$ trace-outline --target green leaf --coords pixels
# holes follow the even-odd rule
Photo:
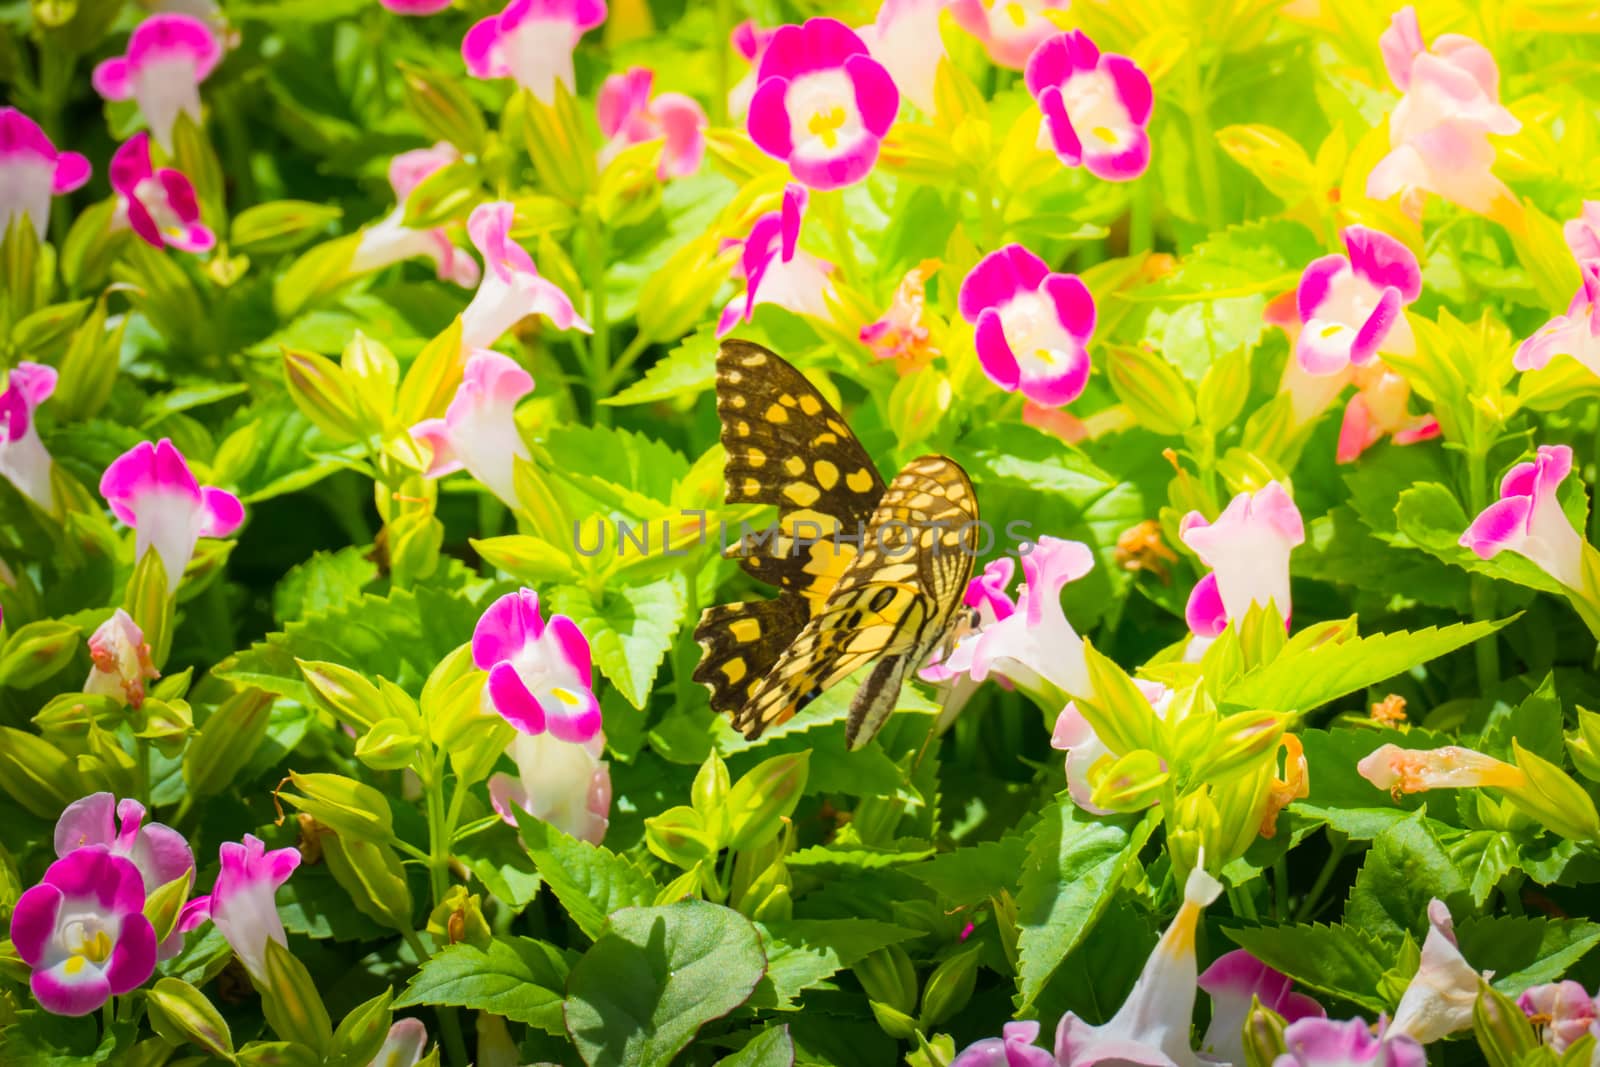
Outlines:
[[[577,587],[559,587],[552,592],[551,603],[553,610],[571,617],[589,640],[596,665],[634,707],[643,710],[659,669],[683,622],[686,611],[686,580],[683,574],[672,574],[641,585],[624,585],[604,590],[598,603],[587,590]]]
[[[664,1067],[689,1043],[704,1024],[727,1015],[750,997],[766,970],[766,960],[755,926],[734,910],[702,901],[691,900],[664,907],[627,908],[612,915],[606,931],[572,969],[565,1015],[569,1034],[588,1067]]]
[[[1524,916],[1492,916],[1460,922],[1455,929],[1461,953],[1474,969],[1494,972],[1493,985],[1503,993],[1515,995],[1534,985],[1558,980],[1600,941],[1600,924],[1578,919],[1555,920]]]
[[[792,1067],[795,1063],[795,1048],[787,1025],[767,1028],[738,1051],[718,1061],[718,1067]]]
[[[1505,552],[1485,561],[1459,543],[1459,538],[1470,522],[1455,494],[1443,485],[1436,483],[1424,483],[1400,492],[1395,508],[1397,528],[1411,543],[1443,561],[1467,570],[1554,594],[1565,595],[1564,587],[1534,563],[1514,553]]]
[[[1027,841],[1019,836],[1009,835],[999,839],[956,849],[905,871],[935,890],[947,903],[960,906],[976,904],[1002,891],[1015,889],[1018,871],[1022,869],[1027,855]]]
[[[464,942],[447,946],[425,961],[394,1005],[396,1009],[421,1005],[453,1006],[495,1013],[559,1036],[564,1032],[562,1017],[563,993],[568,977],[568,963],[558,948],[527,937],[498,937],[484,951]]]
[[[1562,703],[1556,691],[1554,674],[1547,674],[1536,690],[1514,708],[1498,702],[1491,712],[1476,748],[1503,759],[1513,760],[1512,745],[1513,739],[1523,747],[1546,760],[1561,764],[1564,758],[1563,717]]]
[[[1426,807],[1431,817],[1449,822],[1454,819],[1455,801],[1448,791],[1405,795],[1396,800],[1359,775],[1356,763],[1385,743],[1408,749],[1431,749],[1450,743],[1448,737],[1418,728],[1403,732],[1387,729],[1343,728],[1330,731],[1309,728],[1300,734],[1309,768],[1314,768],[1309,785],[1309,795],[1290,806],[1293,813],[1325,823],[1359,840],[1373,838],[1395,823]]]
[[[603,847],[580,841],[518,809],[516,813],[523,842],[539,873],[573,921],[589,937],[598,938],[606,927],[607,917],[619,909],[653,903],[661,888],[628,860]]]
[[[1344,914],[1344,922],[1380,938],[1398,940],[1410,931],[1419,941],[1428,931],[1427,906],[1435,896],[1454,908],[1465,903],[1468,885],[1430,826],[1422,810],[1382,831],[1373,841],[1352,890]]]
[[[1085,505],[1117,485],[1118,480],[1098,466],[1078,449],[1045,432],[1024,424],[989,424],[964,437],[950,453],[979,484],[1001,483],[1032,491],[1059,495],[1073,502]]]
[[[273,613],[280,625],[308,616],[328,612],[360,596],[364,588],[378,578],[377,564],[368,557],[368,550],[356,545],[333,552],[316,552],[286,573],[273,592]]]
[[[767,973],[750,1000],[753,1007],[783,1010],[797,1009],[796,997],[805,990],[814,987],[879,949],[922,936],[918,931],[868,919],[847,918],[843,919],[806,919],[774,921],[758,925],[767,957]]]
[[[712,387],[715,381],[716,344],[692,343],[697,337],[693,336],[649,367],[641,378],[616,394],[600,402],[609,406],[623,406],[659,402],[697,395]]]
[[[1379,993],[1379,986],[1393,956],[1393,949],[1382,945],[1364,931],[1349,925],[1313,925],[1225,929],[1227,936],[1263,962],[1314,991],[1347,999],[1374,1013],[1393,1009]]]

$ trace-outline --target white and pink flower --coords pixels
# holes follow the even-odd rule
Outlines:
[[[153,137],[164,150],[172,150],[172,132],[179,115],[187,115],[197,126],[202,119],[199,85],[209,76],[222,57],[222,44],[207,22],[190,15],[173,13],[152,15],[134,28],[125,55],[103,61],[95,68],[92,79],[95,90],[108,101],[135,99]]]
[[[349,269],[354,274],[367,274],[414,257],[426,257],[434,263],[439,279],[466,288],[476,286],[480,279],[479,265],[471,256],[456,247],[443,227],[412,229],[404,224],[407,202],[416,188],[436,171],[459,160],[459,154],[447,143],[441,142],[429,148],[412,150],[395,156],[388,167],[388,179],[395,195],[396,207],[381,220],[362,229]]]
[[[1218,636],[1230,622],[1241,623],[1251,605],[1274,606],[1287,626],[1291,612],[1289,558],[1291,551],[1305,541],[1302,516],[1283,486],[1274,480],[1257,492],[1237,494],[1214,523],[1195,510],[1187,514],[1180,523],[1180,538],[1212,571],[1194,587],[1185,609],[1191,631],[1202,639]]]
[[[1553,318],[1520,344],[1513,358],[1513,366],[1520,371],[1541,370],[1553,359],[1564,355],[1576,360],[1600,377],[1600,260],[1580,261],[1583,283],[1565,313]],[[1584,240],[1597,241],[1593,235],[1587,235]]]
[[[1023,70],[1030,57],[1042,43],[1059,32],[1058,24],[1047,14],[1052,11],[1063,11],[1070,6],[1070,0],[955,0],[949,7],[955,21],[984,45],[992,61],[997,65],[1017,70]]]
[[[13,223],[25,218],[30,222],[38,238],[44,240],[48,226],[52,197],[72,192],[86,183],[92,171],[88,160],[77,152],[59,152],[41,128],[15,107],[2,107],[0,111],[0,239],[4,236]]]
[[[982,1039],[965,1048],[952,1062],[950,1067],[1056,1067],[1056,1060],[1049,1051],[1035,1044],[1041,1027],[1037,1020],[1006,1022],[1002,1028],[1002,1036]]]
[[[514,809],[520,809],[580,840],[599,844],[608,829],[611,800],[611,786],[608,763],[602,759],[605,737],[598,731],[585,742],[565,741],[551,732],[535,734],[518,733],[505,750],[519,768],[516,776],[499,773],[492,776],[488,784],[491,802],[504,821],[515,826]]]
[[[1457,945],[1451,913],[1442,900],[1432,899],[1426,909],[1430,928],[1421,949],[1419,967],[1404,992],[1385,1037],[1407,1035],[1424,1046],[1449,1035],[1472,1027],[1474,1008],[1484,979],[1463,957]]]
[[[1103,759],[1114,755],[1074,703],[1069,701],[1057,717],[1050,742],[1052,749],[1066,752],[1064,768],[1069,794],[1078,807],[1094,815],[1108,815],[1112,812],[1093,803],[1095,783],[1091,772]],[[1145,679],[1134,679],[1134,685],[1158,715],[1165,715],[1174,695],[1167,686]]]
[[[118,519],[137,530],[135,561],[152,548],[158,553],[167,576],[169,593],[175,593],[200,537],[227,538],[244,520],[244,507],[235,495],[215,487],[200,487],[181,452],[166,437],[156,443],[141,442],[111,463],[102,476],[99,489]]]
[[[152,661],[150,648],[140,627],[126,611],[120,607],[87,639],[92,666],[84,687],[84,693],[108,696],[122,705],[140,708],[145,700],[145,683],[160,676]]]
[[[647,67],[634,67],[623,73],[609,76],[602,85],[597,98],[597,117],[601,131],[608,141],[599,158],[602,167],[624,149],[635,144],[658,140],[663,142],[657,173],[662,180],[692,175],[701,168],[706,150],[705,131],[709,120],[698,102],[683,93],[667,92],[651,97],[654,73]]]
[[[56,509],[51,481],[53,461],[39,436],[34,411],[54,393],[58,377],[55,368],[29,361],[21,361],[10,371],[4,392],[0,392],[0,476],[11,482],[21,494],[47,513],[54,514]]]
[[[1353,462],[1367,449],[1388,436],[1396,446],[1410,445],[1439,437],[1443,430],[1435,416],[1411,413],[1409,405],[1412,390],[1408,381],[1378,360],[1363,366],[1351,368],[1357,391],[1346,406],[1337,443],[1336,461],[1341,464]]]
[[[412,436],[430,447],[432,458],[424,476],[435,479],[463,468],[511,508],[518,507],[514,474],[515,459],[529,459],[531,455],[516,426],[515,411],[518,402],[535,388],[533,378],[511,358],[493,351],[479,350],[467,360],[462,381],[442,419],[428,419],[412,428]]]
[[[573,51],[584,34],[605,22],[608,8],[603,0],[512,0],[498,15],[488,16],[473,26],[462,41],[462,52],[469,74],[482,79],[510,77],[547,105],[554,101],[558,81],[570,90],[574,83]]]
[[[110,792],[98,792],[71,803],[59,817],[53,834],[56,856],[63,859],[79,849],[102,848],[133,863],[142,878],[143,892],[147,895],[194,870],[194,858],[186,839],[174,829],[158,822],[143,823],[148,811],[142,804],[130,797],[118,802]],[[183,948],[185,927],[179,926],[159,945],[158,958],[164,960],[177,955]]]
[[[271,940],[286,946],[286,935],[277,908],[275,894],[301,863],[302,855],[295,847],[267,851],[263,841],[247,833],[241,842],[225,842],[219,848],[220,870],[211,895],[194,899],[185,907],[180,927],[191,928],[209,918],[254,978],[264,976],[267,941]]]
[[[1025,83],[1044,115],[1040,143],[1048,143],[1065,166],[1082,166],[1104,180],[1123,181],[1135,179],[1148,168],[1151,151],[1147,128],[1154,103],[1149,77],[1127,56],[1100,52],[1095,43],[1080,30],[1053,36],[1042,43],[1027,60]]]
[[[740,120],[746,118],[757,84],[757,75],[762,55],[776,30],[759,27],[753,20],[748,19],[734,27],[730,35],[730,44],[750,69],[740,81],[728,91],[728,112],[731,119]]]
[[[1292,1022],[1284,1030],[1286,1052],[1278,1057],[1272,1067],[1425,1067],[1427,1061],[1425,1049],[1410,1035],[1390,1032],[1381,1018],[1376,1029],[1361,1018],[1339,1021],[1309,1016]]]
[[[548,732],[561,741],[583,744],[597,736],[601,727],[601,710],[592,688],[592,667],[589,643],[572,619],[560,614],[544,620],[535,591],[525,588],[498,598],[480,617],[471,640],[474,665],[490,673],[484,695],[493,709],[523,734],[536,735]]]
[[[1257,959],[1246,950],[1238,949],[1220,956],[1197,980],[1197,984],[1211,999],[1211,1022],[1201,1043],[1201,1050],[1208,1057],[1222,1063],[1245,1064],[1246,1058],[1242,1035],[1246,1021],[1255,1001],[1282,1017],[1289,1025],[1303,1018],[1325,1018],[1327,1012],[1315,999],[1293,991],[1292,979]]]
[[[796,180],[811,188],[825,191],[850,185],[865,179],[877,160],[881,142],[893,124],[899,109],[899,92],[892,77],[855,32],[834,18],[811,18],[803,24],[779,27],[763,52],[748,116],[748,130],[756,145],[771,156],[785,161]]]
[[[756,306],[766,304],[782,307],[794,313],[824,321],[834,318],[829,302],[833,289],[829,276],[834,266],[798,248],[799,231],[808,197],[804,187],[791,183],[785,189],[780,209],[757,217],[747,237],[726,242],[724,246],[741,248],[741,256],[733,275],[745,281],[745,292],[730,302],[719,318],[716,335],[723,336],[739,322],[749,320]]]
[[[1086,386],[1091,367],[1087,346],[1095,326],[1096,308],[1089,290],[1076,275],[1052,273],[1045,262],[1020,244],[1011,244],[984,257],[963,280],[957,303],[962,317],[976,327],[976,345],[981,366],[993,382],[1008,392],[1019,391],[1028,399],[1045,406],[1061,406],[1077,398]]]
[[[1357,763],[1358,773],[1376,787],[1397,796],[1441,789],[1492,787],[1516,787],[1525,781],[1525,774],[1515,766],[1478,751],[1458,746],[1447,746],[1428,750],[1402,748],[1391,743],[1382,745]]]
[[[382,1045],[367,1067],[415,1067],[423,1058],[428,1042],[428,1034],[424,1024],[419,1018],[409,1017],[394,1021],[388,1031]]]
[[[1538,1027],[1544,1043],[1559,1054],[1588,1034],[1600,1018],[1600,1007],[1579,982],[1568,980],[1532,986],[1517,998],[1518,1006]]]
[[[1478,515],[1463,534],[1459,544],[1486,560],[1507,549],[1530,560],[1562,585],[1572,589],[1582,589],[1584,540],[1565,513],[1557,497],[1558,487],[1572,471],[1573,453],[1569,445],[1539,446],[1535,460],[1515,465],[1500,482],[1500,498]]]
[[[592,328],[575,310],[570,297],[556,284],[540,276],[531,256],[509,236],[514,217],[514,206],[505,200],[480,204],[468,219],[468,235],[485,262],[481,284],[462,315],[462,345],[467,349],[488,349],[521,320],[531,315],[543,315],[559,329],[592,332]]]
[[[1580,217],[1566,221],[1563,226],[1563,234],[1569,249],[1581,268],[1600,263],[1600,201],[1587,200],[1583,202]]]
[[[882,0],[872,24],[861,28],[858,32],[871,54],[888,72],[900,92],[925,114],[935,114],[935,86],[939,62],[947,55],[940,30],[941,13],[947,0]]]
[[[155,248],[173,247],[186,252],[198,253],[210,250],[216,243],[215,233],[201,222],[201,213],[193,184],[183,172],[170,168],[153,168],[148,133],[141,132],[119,147],[112,159],[109,172],[111,185],[118,197],[117,219],[127,224],[142,239]]]
[[[1366,366],[1383,350],[1407,355],[1414,351],[1415,340],[1402,308],[1416,300],[1421,292],[1421,271],[1414,254],[1401,242],[1379,231],[1362,226],[1349,226],[1341,233],[1348,255],[1328,255],[1314,261],[1303,272],[1295,298],[1302,327],[1295,341],[1295,356],[1304,370],[1317,375],[1335,375],[1352,365]]]

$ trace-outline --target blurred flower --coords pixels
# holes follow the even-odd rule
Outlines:
[[[1002,1037],[985,1038],[970,1045],[955,1058],[949,1067],[1055,1067],[1055,1058],[1049,1051],[1034,1045],[1040,1030],[1039,1021],[1006,1022],[1002,1028]]]
[[[482,19],[468,31],[461,46],[468,73],[482,79],[510,77],[546,105],[554,101],[557,81],[571,89],[574,82],[573,51],[583,35],[604,22],[608,11],[604,0],[513,0],[498,14]]]
[[[498,598],[480,617],[472,638],[472,657],[477,668],[490,672],[485,694],[493,709],[521,732],[536,735],[547,731],[560,740],[582,744],[597,736],[601,726],[601,710],[592,689],[592,666],[588,641],[570,618],[555,614],[547,621],[542,617],[536,592],[525,588]]]
[[[1119,535],[1115,545],[1114,558],[1119,568],[1131,572],[1147,571],[1164,583],[1170,581],[1170,566],[1178,561],[1176,553],[1165,544],[1159,520],[1145,519],[1126,529]]]
[[[611,796],[611,787],[608,764],[603,760],[604,736],[597,730],[586,742],[565,741],[551,732],[535,734],[518,733],[505,750],[519,768],[515,777],[499,772],[489,779],[489,793],[494,808],[508,824],[516,825],[513,809],[518,808],[578,839],[597,844],[603,839],[608,825]]]
[[[167,575],[169,595],[176,591],[200,537],[228,537],[244,520],[244,507],[236,496],[221,489],[199,486],[184,457],[167,437],[155,443],[141,442],[113,461],[102,476],[99,489],[118,519],[137,530],[135,562],[153,547],[157,551]]]
[[[423,1057],[428,1041],[428,1033],[422,1021],[416,1018],[403,1018],[393,1022],[378,1052],[367,1067],[416,1067]],[[391,4],[400,0],[385,0]]]
[[[1563,233],[1568,247],[1580,267],[1587,267],[1592,264],[1600,263],[1600,201],[1584,200],[1579,218],[1564,222]]]
[[[1421,272],[1413,253],[1401,242],[1379,231],[1362,226],[1349,226],[1341,233],[1348,255],[1328,255],[1315,260],[1303,272],[1295,298],[1302,327],[1295,342],[1295,356],[1305,370],[1316,375],[1338,374],[1351,364],[1359,366],[1370,363],[1381,349],[1409,355],[1416,345],[1402,308],[1416,300],[1421,292]]]
[[[126,55],[105,60],[95,67],[92,78],[94,88],[104,99],[116,101],[135,99],[153,137],[165,151],[172,151],[172,132],[179,115],[186,115],[198,126],[202,119],[199,84],[207,78],[222,57],[221,42],[206,22],[189,14],[152,14],[132,30]]]
[[[1339,463],[1353,462],[1367,449],[1387,436],[1397,445],[1403,446],[1437,438],[1442,431],[1437,419],[1431,415],[1412,414],[1409,410],[1411,387],[1406,380],[1379,361],[1353,369],[1353,378],[1358,390],[1346,406],[1337,446],[1336,459]]]
[[[954,20],[983,44],[994,64],[1021,71],[1037,47],[1059,32],[1057,25],[1045,12],[1062,11],[1069,7],[1070,0],[954,0],[950,7]]]
[[[1372,703],[1369,710],[1369,717],[1371,721],[1384,726],[1399,726],[1407,721],[1406,699],[1398,694],[1390,693],[1380,701]]]
[[[1541,984],[1528,988],[1517,998],[1517,1005],[1538,1027],[1544,1043],[1558,1054],[1587,1034],[1600,1016],[1600,1007],[1579,982],[1568,980]]]
[[[1212,1005],[1211,1022],[1201,1043],[1201,1050],[1206,1056],[1219,1062],[1242,1065],[1247,1061],[1242,1036],[1246,1019],[1256,998],[1266,1008],[1278,1014],[1289,1024],[1303,1018],[1323,1018],[1327,1013],[1312,997],[1293,992],[1293,981],[1241,948],[1222,955],[1198,977],[1197,986],[1209,995]]]
[[[1022,417],[1023,423],[1050,434],[1069,444],[1075,444],[1091,436],[1089,424],[1062,408],[1039,404],[1024,397]]]
[[[1388,1031],[1388,1036],[1408,1035],[1424,1046],[1452,1033],[1471,1028],[1473,1024],[1473,1009],[1484,979],[1466,961],[1457,947],[1452,918],[1446,904],[1433,898],[1426,911],[1431,928],[1422,947],[1419,967],[1403,994]]]
[[[119,147],[113,157],[109,169],[110,183],[118,198],[116,219],[129,225],[141,239],[155,248],[173,247],[186,252],[198,253],[210,250],[217,243],[214,233],[200,221],[201,215],[193,184],[183,172],[170,168],[153,169],[148,134],[141,131]]]
[[[1444,788],[1469,788],[1481,786],[1507,787],[1520,785],[1525,779],[1524,772],[1512,765],[1477,751],[1456,746],[1449,746],[1428,750],[1403,749],[1391,743],[1383,745],[1358,762],[1357,772],[1372,784],[1397,798],[1402,795]]]
[[[749,320],[757,304],[776,305],[797,314],[826,321],[834,317],[828,301],[833,289],[828,277],[833,265],[798,249],[797,242],[807,195],[804,187],[790,183],[784,190],[781,209],[758,217],[746,238],[725,242],[729,246],[741,248],[741,258],[733,274],[745,280],[745,293],[731,301],[718,320],[717,335],[722,337],[739,322]]]
[[[1048,143],[1065,166],[1083,166],[1098,178],[1116,181],[1132,180],[1146,171],[1150,160],[1150,143],[1146,130],[1154,101],[1149,78],[1129,57],[1104,53],[1080,30],[1048,38],[1027,60],[1025,81],[1044,116],[1040,143]]]
[[[111,792],[98,792],[77,800],[64,809],[54,828],[54,846],[57,857],[64,858],[81,848],[102,848],[133,863],[142,878],[143,892],[149,894],[195,869],[194,857],[186,839],[171,827],[157,822],[144,823],[146,808],[136,800],[127,797],[118,803]],[[175,929],[159,947],[158,958],[164,960],[176,955],[182,950],[184,929]]]
[[[829,190],[853,184],[865,178],[877,160],[880,143],[896,119],[900,94],[886,68],[870,55],[861,38],[847,26],[831,18],[811,18],[802,25],[779,27],[762,55],[747,120],[750,137],[764,152],[787,163],[796,180],[814,189]]]
[[[25,217],[30,221],[39,240],[45,240],[53,196],[66,194],[84,185],[90,176],[91,168],[87,159],[77,152],[58,152],[44,131],[25,114],[13,107],[2,107],[0,111],[0,239],[13,223]]]
[[[1571,471],[1573,454],[1569,445],[1539,446],[1535,461],[1517,464],[1505,475],[1500,486],[1500,499],[1480,512],[1460,538],[1460,544],[1486,560],[1507,549],[1530,560],[1562,585],[1581,590],[1583,539],[1563,510],[1557,498],[1557,489]]]
[[[1197,511],[1188,512],[1180,524],[1180,538],[1212,571],[1194,587],[1185,611],[1192,632],[1201,637],[1216,637],[1232,622],[1242,622],[1251,604],[1274,605],[1287,626],[1291,612],[1289,557],[1292,549],[1305,541],[1302,515],[1280,483],[1273,480],[1257,492],[1237,494],[1213,524]]]
[[[963,280],[957,303],[963,319],[976,326],[976,345],[981,365],[990,379],[1007,392],[1020,391],[1026,398],[1042,405],[1061,406],[1079,397],[1086,385],[1091,366],[1086,346],[1095,326],[1096,310],[1092,296],[1078,276],[1051,272],[1043,260],[1019,244],[1010,244],[984,257]]]
[[[873,23],[858,30],[871,55],[887,70],[899,90],[924,114],[931,115],[936,111],[934,89],[939,62],[947,56],[940,32],[940,15],[946,0],[882,0]]]
[[[602,168],[623,149],[631,145],[660,139],[664,141],[657,173],[661,180],[692,175],[700,169],[705,153],[706,114],[697,101],[683,93],[666,92],[651,99],[653,73],[649,68],[636,66],[623,73],[607,77],[599,91],[596,107],[600,130],[608,140],[599,157]]]
[[[757,85],[757,72],[762,54],[776,31],[759,27],[754,21],[748,19],[733,28],[730,40],[733,48],[752,69],[728,92],[728,111],[731,119],[742,120],[748,114],[749,106]]]
[[[925,323],[926,309],[926,282],[940,268],[937,260],[926,260],[906,273],[897,287],[890,306],[883,317],[861,329],[858,337],[878,359],[894,359],[902,372],[923,366],[940,353],[930,342],[930,331]]]
[[[1520,371],[1543,369],[1554,357],[1565,355],[1577,360],[1595,374],[1600,376],[1600,259],[1581,263],[1582,284],[1565,313],[1553,318],[1520,344],[1513,358],[1513,366]],[[1584,230],[1585,240],[1600,242],[1591,232]]]
[[[29,361],[21,361],[9,372],[6,389],[0,395],[0,476],[11,482],[20,493],[48,513],[55,513],[54,495],[51,484],[52,460],[38,433],[34,412],[55,390],[58,375],[54,368]]]
[[[1387,1032],[1381,1019],[1377,1033],[1361,1018],[1339,1021],[1309,1016],[1290,1023],[1284,1033],[1286,1052],[1278,1057],[1272,1067],[1426,1067],[1426,1052],[1415,1039],[1405,1034]]]
[[[535,388],[533,378],[511,358],[489,350],[478,350],[466,362],[462,381],[449,405],[444,418],[427,419],[412,428],[413,438],[430,446],[432,458],[424,477],[437,478],[464,468],[511,509],[520,506],[515,488],[514,466],[516,458],[529,459],[531,455],[517,428],[514,411],[518,402]]]
[[[180,927],[191,927],[209,917],[253,977],[260,977],[264,971],[266,944],[269,939],[286,946],[286,937],[274,895],[301,863],[301,853],[293,847],[266,851],[263,841],[247,833],[241,842],[225,842],[219,848],[220,870],[211,895],[194,899],[185,909]]]
[[[58,1016],[84,1016],[101,1007],[110,996],[127,994],[151,978],[157,958],[155,931],[142,911],[146,895],[142,876],[133,862],[102,847],[77,848],[50,865],[41,883],[22,893],[11,916],[11,938],[17,955],[32,969],[30,988],[42,1008]]]
[[[468,306],[462,313],[462,342],[465,349],[489,348],[527,315],[541,315],[550,319],[558,329],[592,332],[592,327],[577,314],[569,297],[556,284],[541,277],[530,255],[509,237],[515,209],[509,201],[495,201],[479,205],[468,218],[468,234],[484,261],[482,282]]]
[[[395,13],[411,16],[423,16],[435,14],[443,11],[450,7],[452,0],[380,0],[381,5]]]
[[[1064,767],[1069,794],[1078,807],[1091,814],[1102,815],[1111,814],[1110,810],[1095,805],[1092,801],[1095,783],[1091,779],[1091,771],[1103,758],[1114,755],[1108,746],[1100,739],[1087,719],[1078,709],[1076,703],[1070,701],[1057,716],[1050,742],[1052,749],[1067,751]],[[1165,714],[1174,693],[1162,684],[1142,679],[1134,679],[1134,684],[1141,694],[1158,714]]]
[[[455,148],[441,141],[430,148],[412,150],[395,155],[388,169],[388,178],[396,199],[396,207],[382,219],[363,228],[349,268],[353,274],[367,274],[416,256],[425,256],[434,263],[439,278],[465,288],[476,286],[480,279],[479,265],[471,256],[456,248],[443,227],[413,229],[404,225],[407,203],[413,191],[432,174],[460,158]]]
[[[119,607],[89,638],[88,643],[92,664],[84,689],[85,693],[109,696],[124,706],[141,707],[145,698],[145,681],[161,677],[151,660],[151,650],[140,627],[126,611]],[[109,798],[111,794],[95,794]]]
[[[1495,217],[1516,204],[1512,193],[1491,171],[1496,153],[1488,135],[1516,133],[1522,125],[1499,101],[1497,66],[1491,53],[1473,39],[1458,34],[1443,34],[1425,51],[1415,8],[1407,6],[1393,16],[1390,27],[1379,38],[1385,64],[1396,87],[1404,94],[1389,118],[1391,152],[1372,169],[1367,182],[1367,195],[1381,201],[1402,193],[1408,212],[1420,216],[1420,194],[1428,191],[1479,214]]]

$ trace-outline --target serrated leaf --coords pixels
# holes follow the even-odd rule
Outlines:
[[[718,347],[713,338],[710,343],[698,342],[696,334],[650,366],[641,378],[611,397],[601,400],[607,406],[624,406],[658,402],[697,395],[711,388],[715,381],[715,361]]]
[[[1350,926],[1311,925],[1225,929],[1226,935],[1258,959],[1314,991],[1350,1000],[1373,1013],[1392,1009],[1378,991],[1394,952],[1361,930]]]
[[[591,938],[598,938],[605,928],[608,916],[619,909],[653,903],[661,887],[626,859],[601,846],[578,840],[517,808],[516,813],[523,843],[545,883],[552,890],[574,923]]]
[[[785,1025],[767,1028],[738,1051],[718,1061],[717,1067],[794,1067],[796,1054],[793,1040],[789,1032],[789,1026]]]
[[[877,950],[922,936],[918,931],[868,919],[806,919],[775,921],[759,925],[767,958],[767,974],[750,999],[752,1007],[785,1010],[797,1009],[796,997]]]
[[[969,905],[978,903],[1005,890],[1014,890],[1017,880],[1017,872],[1021,870],[1027,857],[1027,842],[1022,836],[1008,835],[999,839],[956,849],[910,869],[905,872],[928,885],[951,905]]]
[[[493,940],[486,951],[465,943],[446,946],[424,962],[394,1005],[395,1009],[420,1005],[454,1006],[490,1012],[559,1036],[564,1033],[562,1014],[563,994],[568,977],[568,964],[558,948],[534,939],[522,937],[501,937]]]
[[[589,641],[596,666],[635,708],[643,710],[660,667],[683,622],[686,609],[686,580],[683,574],[672,574],[641,585],[620,585],[603,590],[598,603],[586,589],[568,586],[555,588],[550,599],[553,610],[571,617]]]
[[[1600,924],[1578,919],[1553,920],[1528,916],[1505,916],[1501,915],[1459,922],[1454,930],[1463,956],[1476,970],[1494,972],[1493,985],[1502,992],[1513,996],[1534,985],[1558,980],[1600,941]]]
[[[1427,906],[1435,896],[1455,908],[1465,902],[1468,884],[1420,810],[1384,830],[1373,839],[1344,911],[1344,922],[1379,937],[1399,941],[1408,931],[1420,940],[1428,932]]]

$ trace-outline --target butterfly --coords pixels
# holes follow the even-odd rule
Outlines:
[[[965,470],[947,456],[927,454],[912,461],[886,486],[868,454],[836,410],[798,370],[774,353],[754,343],[732,340],[723,343],[717,357],[716,389],[728,504],[771,504],[779,509],[775,526],[749,530],[727,549],[750,575],[779,589],[777,597],[712,606],[703,613],[694,633],[703,655],[692,677],[711,689],[711,706],[751,740],[792,716],[831,687],[874,660],[878,661],[853,698],[845,730],[849,749],[865,747],[894,709],[902,684],[935,650],[948,645],[965,615],[962,603],[972,570],[979,507]]]

